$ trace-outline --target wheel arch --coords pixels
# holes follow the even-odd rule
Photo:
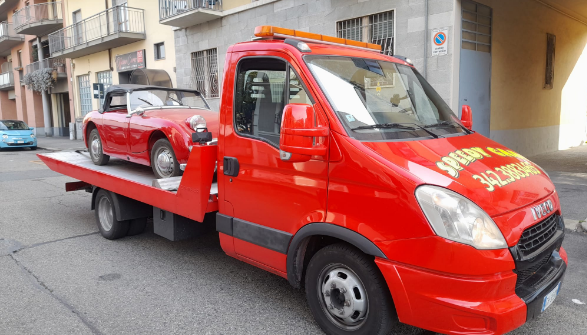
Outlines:
[[[147,151],[148,151],[148,155],[149,163],[151,163],[151,159],[152,149],[155,143],[156,142],[160,139],[165,139],[169,140],[168,136],[160,129],[154,129],[149,136]]]
[[[329,223],[318,222],[305,225],[294,235],[290,243],[287,253],[287,272],[288,280],[293,287],[298,288],[302,286],[305,270],[312,256],[319,250],[331,244],[342,242],[349,244],[357,248],[367,255],[387,259],[384,253],[371,241],[362,235],[347,228]]]
[[[150,217],[153,213],[153,207],[144,203],[135,200],[118,194],[99,187],[94,187],[92,193],[91,210],[95,210],[96,197],[99,191],[103,190],[109,194],[113,204],[116,217],[116,219],[120,221]]]
[[[89,148],[89,142],[88,144],[89,135],[93,129],[97,129],[97,125],[92,121],[88,121],[85,127],[85,131],[83,135],[84,137],[84,141],[87,148]]]

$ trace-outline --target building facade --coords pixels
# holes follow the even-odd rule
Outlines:
[[[68,126],[70,115],[68,100],[67,80],[68,76],[66,63],[66,59],[51,59],[48,46],[48,34],[62,27],[62,5],[61,1],[10,0],[0,3],[0,69],[0,118],[24,120],[31,127],[35,128],[35,133],[39,136],[68,135]],[[44,70],[50,72],[53,77],[54,84],[52,88],[38,91],[32,90],[30,86],[25,86],[25,79]]]
[[[167,86],[176,86],[174,33],[172,27],[158,24],[159,6],[157,1],[125,0],[92,1],[78,0],[64,0],[64,27],[48,36],[51,56],[71,59],[69,91],[73,98],[70,102],[70,109],[74,111],[72,118],[76,124],[76,138],[81,139],[81,121],[88,112],[99,109],[103,99],[94,95],[93,84],[102,83],[104,88],[121,83],[134,83]]]
[[[174,27],[178,86],[196,88],[204,93],[215,109],[219,107],[226,49],[232,44],[252,39],[255,26],[271,25],[381,44],[386,53],[408,57],[458,115],[463,105],[469,105],[473,108],[474,130],[526,155],[532,155],[576,146],[585,142],[587,127],[587,101],[583,93],[587,88],[587,58],[584,51],[587,45],[587,4],[572,0],[515,0],[511,1],[487,0],[286,0],[231,1],[198,0],[159,0],[160,24]]]

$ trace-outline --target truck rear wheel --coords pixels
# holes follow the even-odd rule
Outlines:
[[[306,295],[309,306],[317,322],[325,333],[334,335],[345,334],[362,335],[389,334],[398,322],[392,299],[383,277],[371,258],[351,246],[344,244],[333,244],[318,251],[311,259],[307,269],[305,281]]]
[[[103,150],[102,143],[99,133],[97,129],[93,129],[90,133],[88,140],[88,147],[91,159],[95,165],[105,165],[108,163],[110,156],[104,154]]]
[[[120,221],[116,219],[116,213],[113,201],[109,191],[101,189],[96,195],[95,200],[95,216],[101,234],[105,239],[114,240],[126,236],[129,229],[129,221],[127,220]]]

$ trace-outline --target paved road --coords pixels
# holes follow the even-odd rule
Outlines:
[[[290,287],[286,280],[226,256],[220,248],[217,235],[213,233],[190,241],[170,242],[150,232],[141,235],[114,241],[105,240],[99,235],[90,206],[90,195],[83,192],[65,193],[63,184],[71,179],[49,171],[31,151],[0,151],[0,334],[321,334],[306,305],[304,294]],[[587,302],[587,235],[569,231],[565,242],[570,258],[569,270],[561,294],[545,314],[511,334],[587,334],[587,306],[573,303],[572,298]],[[422,330],[403,325],[398,334],[431,334]]]

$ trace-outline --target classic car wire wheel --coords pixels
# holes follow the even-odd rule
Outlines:
[[[159,175],[166,178],[172,176],[174,172],[174,159],[173,155],[168,148],[163,147],[159,147],[155,153],[156,160],[155,164],[155,168],[156,168]]]

